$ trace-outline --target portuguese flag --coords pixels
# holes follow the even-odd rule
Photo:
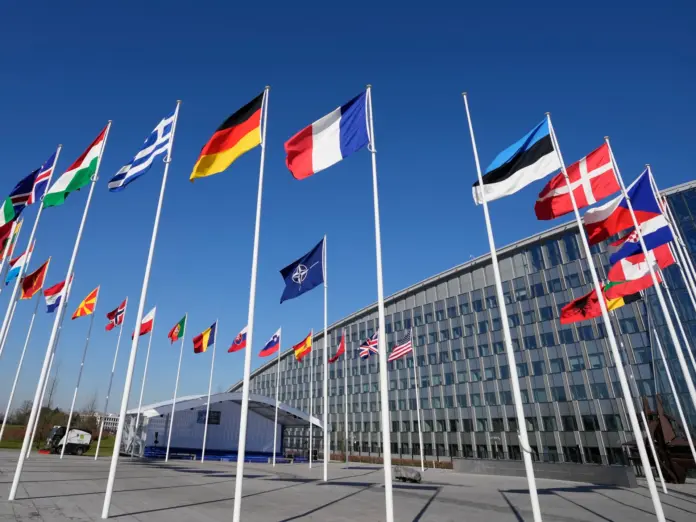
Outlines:
[[[168,332],[168,337],[172,343],[178,341],[184,335],[185,329],[186,319],[186,315]]]
[[[208,142],[204,145],[190,177],[190,181],[200,178],[210,176],[221,172],[228,168],[238,157],[257,146],[261,143],[260,121],[264,97],[263,92],[253,100],[233,114],[219,126]]]
[[[66,172],[59,177],[44,196],[43,205],[44,208],[62,205],[69,194],[82,188],[88,185],[96,172],[99,161],[103,148],[107,127],[105,127],[90,146],[69,168]]]

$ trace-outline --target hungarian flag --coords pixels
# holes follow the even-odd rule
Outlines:
[[[606,143],[566,169],[570,183],[578,208],[584,208],[619,191],[620,187],[611,163],[609,147]],[[539,194],[535,207],[535,214],[539,220],[550,220],[564,215],[573,211],[572,204],[567,184],[564,175],[560,173],[552,179]]]
[[[624,258],[612,266],[607,275],[609,281],[617,284],[605,292],[608,299],[612,299],[636,293],[652,286],[653,282],[650,273],[650,266],[643,253]],[[675,263],[674,259],[668,245],[664,244],[648,252],[648,258],[654,269],[658,267],[663,269]],[[658,282],[662,281],[658,270],[656,274]]]
[[[218,127],[213,135],[203,147],[190,177],[190,181],[200,178],[210,176],[221,172],[228,168],[238,157],[257,146],[261,143],[260,121],[264,97],[263,92],[253,100],[233,114]]]
[[[20,299],[30,299],[42,290],[51,258],[49,258],[46,262],[33,272],[27,275],[23,278]]]
[[[306,338],[296,345],[293,346],[294,354],[297,361],[301,361],[305,356],[311,352],[312,348],[312,333],[310,332]]]
[[[248,327],[246,325],[239,334],[235,338],[232,344],[228,350],[228,353],[233,353],[241,350],[246,347],[247,337],[247,331]]]
[[[345,353],[345,332],[344,332],[341,338],[336,354],[330,358],[329,358],[328,362],[333,363],[337,361],[340,357],[342,355]]]
[[[142,336],[148,333],[151,333],[153,329],[156,310],[156,307],[153,307],[153,309],[145,315],[141,321],[139,332],[139,336]],[[134,337],[134,332],[132,335],[132,340]]]
[[[172,344],[180,339],[181,339],[185,332],[186,320],[187,316],[185,315],[169,332],[167,336],[170,340]]]
[[[103,149],[107,126],[103,129],[99,135],[89,147],[54,183],[47,192],[44,197],[43,204],[43,208],[62,205],[69,194],[82,188],[88,185],[96,172],[100,157]]]
[[[110,331],[116,327],[122,324],[125,316],[125,312],[128,298],[125,299],[117,308],[106,314],[106,316],[109,322],[105,327],[106,331]]]
[[[98,287],[88,294],[88,295],[79,305],[72,317],[72,320],[81,317],[93,314],[96,306],[98,296],[99,288],[101,287]]]
[[[206,352],[209,347],[214,344],[215,340],[217,321],[208,328],[198,335],[193,338],[194,354],[202,353]]]

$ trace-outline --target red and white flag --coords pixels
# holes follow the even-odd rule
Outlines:
[[[143,318],[141,322],[139,334],[141,336],[152,332],[154,326],[154,322],[156,310],[156,307],[152,307],[154,308],[145,316]]]
[[[602,199],[611,195],[620,190],[617,178],[612,167],[609,148],[606,143],[566,169],[578,208],[583,208],[593,204]],[[540,193],[535,205],[535,214],[539,220],[550,220],[566,214],[572,212],[573,208],[567,184],[561,172],[549,182]]]
[[[388,357],[388,362],[393,361],[409,353],[412,353],[413,349],[411,331],[410,329],[409,332],[400,340],[397,343],[393,348],[391,352]]]
[[[333,363],[337,361],[340,357],[342,355],[345,353],[345,333],[343,333],[336,354],[328,359],[328,363]]]
[[[110,331],[116,327],[121,325],[124,319],[127,302],[127,297],[117,308],[106,314],[106,316],[109,322],[105,327],[106,331]]]
[[[622,259],[612,266],[607,275],[609,281],[623,284],[613,286],[605,292],[607,299],[613,299],[623,296],[633,294],[650,287],[653,285],[650,273],[650,266],[644,254],[641,253]],[[663,269],[675,263],[674,259],[668,245],[664,244],[648,252],[649,259],[654,268],[658,267]],[[659,271],[656,273],[658,282],[662,282]]]

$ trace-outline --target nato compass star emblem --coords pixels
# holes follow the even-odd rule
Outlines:
[[[292,281],[301,286],[304,281],[307,277],[311,269],[320,262],[316,262],[309,267],[303,264],[298,264],[293,273],[291,277]]]

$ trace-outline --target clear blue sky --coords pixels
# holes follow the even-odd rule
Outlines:
[[[473,159],[460,92],[468,90],[482,163],[523,135],[551,110],[563,154],[569,163],[588,153],[610,134],[624,176],[630,181],[650,162],[661,187],[693,179],[696,66],[696,12],[690,3],[586,2],[576,9],[518,1],[474,8],[439,2],[409,6],[406,2],[350,4],[264,2],[251,8],[233,2],[44,2],[40,5],[5,5],[0,26],[1,140],[3,155],[2,190],[9,191],[17,180],[42,163],[60,142],[65,145],[57,170],[62,173],[110,119],[114,120],[76,266],[76,280],[69,311],[98,283],[103,288],[77,406],[96,391],[103,402],[117,334],[104,332],[104,315],[128,295],[127,332],[132,331],[162,171],[159,166],[118,195],[107,192],[106,181],[133,155],[157,122],[183,100],[147,303],[158,308],[145,403],[171,398],[179,346],[170,347],[165,333],[187,310],[190,314],[180,394],[205,393],[211,354],[193,356],[190,338],[219,317],[219,343],[213,390],[224,388],[241,378],[243,354],[226,354],[226,349],[246,321],[259,150],[251,151],[223,174],[191,184],[187,179],[202,145],[227,116],[271,84],[254,352],[282,325],[285,348],[322,324],[321,289],[279,306],[282,281],[277,271],[328,235],[329,322],[376,301],[370,158],[366,150],[306,181],[295,181],[285,169],[283,143],[291,135],[372,84],[380,185],[385,287],[387,295],[487,251],[482,211],[472,203]],[[49,285],[64,277],[87,193],[72,194],[65,206],[46,210],[39,227],[33,267],[53,255]],[[502,246],[548,227],[534,219],[533,204],[542,182],[491,206],[497,243]],[[58,405],[69,408],[89,319],[66,322],[58,353],[60,377]],[[0,365],[0,405],[4,406],[34,303],[21,302]],[[53,319],[42,312],[37,320],[15,404],[32,395]],[[122,343],[110,410],[118,410],[129,344]],[[141,342],[131,403],[136,404],[146,347]],[[3,315],[10,291],[0,293],[0,311]],[[32,222],[36,209],[28,208],[25,215]],[[254,355],[253,368],[263,363]]]

